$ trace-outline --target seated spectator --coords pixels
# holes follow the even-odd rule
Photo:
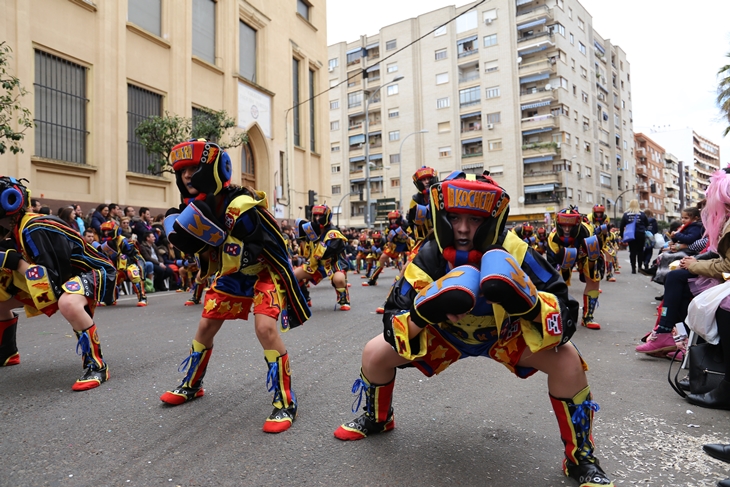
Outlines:
[[[50,207],[46,206],[42,206],[38,211],[39,214],[48,215],[52,215],[52,211],[51,211]]]
[[[131,218],[126,216],[125,216],[121,218],[120,228],[122,236],[128,239],[131,239],[133,235],[131,227]]]
[[[67,207],[62,209],[61,209],[58,216],[62,220],[71,228],[76,231],[80,233],[79,227],[75,219],[75,213],[73,207]]]
[[[101,235],[101,224],[106,221],[109,214],[109,209],[107,204],[101,204],[97,206],[97,207],[91,218],[90,226],[96,233],[97,237]]]
[[[79,229],[79,233],[83,235],[86,228],[86,224],[83,218],[83,212],[81,206],[77,204],[72,205],[74,212],[74,217],[76,222]]]
[[[657,265],[655,269],[649,269],[646,273],[654,275],[653,281],[659,284],[663,284],[666,275],[669,271],[669,264],[675,261],[691,255],[696,255],[704,249],[704,244],[698,249],[697,243],[702,240],[703,236],[704,228],[701,221],[699,208],[693,207],[689,207],[682,210],[682,226],[677,230],[670,234],[671,241],[667,249],[660,254]]]
[[[31,199],[31,211],[34,213],[39,213],[42,206],[41,202],[37,199]]]
[[[150,212],[148,208],[142,207],[139,211],[139,218],[137,219],[133,218],[132,228],[132,232],[137,235],[138,242],[144,242],[146,233],[152,231],[151,224],[152,220]]]
[[[85,241],[93,246],[95,242],[95,236],[94,231],[90,228],[86,228],[82,236]]]
[[[145,260],[152,264],[152,273],[148,277],[153,280],[155,291],[167,291],[168,289],[165,283],[165,279],[169,279],[171,289],[176,289],[176,284],[173,272],[170,268],[165,265],[162,259],[158,254],[155,244],[155,235],[153,231],[149,231],[144,234],[144,239],[139,243],[140,252]],[[146,274],[149,267],[150,266],[146,266]]]

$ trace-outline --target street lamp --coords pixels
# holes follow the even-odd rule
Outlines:
[[[347,197],[359,194],[360,193],[352,191],[349,193],[347,193],[343,195],[338,204],[337,208],[339,208],[339,212],[337,214],[337,226],[339,229],[339,217],[342,212],[342,203]]]
[[[615,202],[614,203],[614,225],[617,218],[617,208],[619,199],[621,199],[623,195],[627,193],[627,192],[631,192],[635,190],[635,186],[630,188],[620,193]]]
[[[385,86],[394,83],[403,79],[403,76],[398,76],[389,82],[383,84],[371,92],[367,89],[363,89],[363,93],[365,98],[365,129],[365,147],[364,151],[365,163],[365,177],[366,205],[364,214],[366,226],[367,228],[371,228],[373,222],[370,216],[370,183],[369,150],[369,109],[370,99]]]
[[[403,163],[401,154],[402,150],[403,144],[407,138],[413,135],[425,133],[428,133],[428,130],[422,128],[422,130],[408,134],[407,136],[403,138],[400,145],[398,154],[399,156],[399,204],[401,211],[401,215],[404,210],[402,195],[403,182],[402,177],[402,169]]]

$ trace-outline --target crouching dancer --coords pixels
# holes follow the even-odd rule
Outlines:
[[[111,304],[114,300],[116,269],[112,263],[57,217],[29,213],[29,191],[22,182],[11,177],[0,176],[0,227],[9,235],[0,245],[0,367],[20,364],[16,340],[18,317],[12,310],[23,306],[28,317],[44,314],[51,317],[58,310],[71,325],[78,339],[76,350],[82,357],[84,373],[72,386],[73,391],[82,391],[98,387],[109,378],[109,369],[103,358],[96,327],[93,319],[96,302]]]
[[[358,395],[356,410],[365,394],[364,414],[340,426],[333,435],[340,440],[358,440],[372,434],[389,431],[395,427],[392,399],[396,368],[414,366],[427,376],[438,374],[459,359],[478,356],[488,357],[501,363],[520,378],[527,378],[539,370],[547,374],[549,395],[565,448],[564,473],[586,487],[613,485],[601,468],[594,452],[592,433],[593,414],[599,407],[592,399],[585,373],[587,366],[569,340],[575,330],[579,304],[568,296],[568,287],[553,268],[513,232],[503,233],[508,214],[509,197],[491,178],[482,176],[470,181],[460,171],[431,188],[431,206],[434,231],[394,287],[385,305],[384,332],[370,341],[363,351],[361,372],[352,389]]]
[[[275,219],[266,209],[268,205],[264,192],[230,185],[232,167],[229,156],[218,145],[201,139],[178,144],[171,150],[171,160],[177,184],[183,199],[182,211],[170,210],[165,220],[165,229],[171,243],[185,253],[198,255],[202,283],[209,276],[216,276],[203,299],[203,312],[189,355],[182,363],[180,371],[187,373],[178,387],[163,394],[160,399],[169,405],[178,405],[204,395],[203,380],[211,355],[214,338],[226,319],[247,319],[253,306],[255,334],[264,349],[264,357],[268,368],[267,381],[268,390],[273,393],[273,413],[265,420],[263,431],[270,433],[278,433],[289,429],[297,415],[297,402],[291,386],[291,374],[288,353],[277,328],[277,321],[281,314],[281,330],[285,331],[306,321],[310,314],[293,274],[284,238]]]

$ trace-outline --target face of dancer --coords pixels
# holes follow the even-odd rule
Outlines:
[[[448,217],[453,229],[454,235],[454,246],[456,251],[470,251],[474,249],[474,244],[473,240],[476,232],[479,227],[483,222],[485,218],[477,216],[457,213],[449,213]]]
[[[198,190],[193,187],[191,181],[194,174],[198,169],[199,165],[191,166],[184,168],[181,176],[183,183],[186,187],[188,192],[191,196],[195,196],[199,193]]]

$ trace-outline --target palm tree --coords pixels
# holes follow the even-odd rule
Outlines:
[[[730,124],[730,64],[727,64],[718,71],[718,76],[720,76],[718,91],[717,102],[721,110],[723,117],[727,119]],[[730,133],[730,125],[725,130],[723,135],[726,136]],[[726,56],[730,59],[730,52]]]

